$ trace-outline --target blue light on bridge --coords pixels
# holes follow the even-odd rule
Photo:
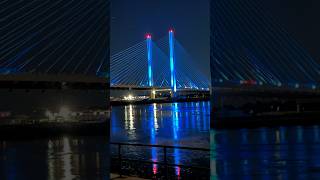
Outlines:
[[[171,79],[171,87],[175,93],[176,91],[176,82],[175,71],[174,52],[174,32],[171,28],[171,30],[169,30],[169,40],[170,56],[170,63]]]
[[[152,64],[152,38],[150,34],[147,34],[146,38],[147,38],[146,40],[147,44],[147,48],[148,64],[148,81],[149,79],[148,84],[149,86],[153,86],[153,79]]]
[[[195,66],[193,59],[179,41],[174,37],[174,30],[170,30],[166,36],[160,40],[156,42],[153,39],[152,34],[148,33],[143,37],[143,41],[138,43],[112,55],[110,63],[110,82],[115,86],[128,87],[132,86],[143,87],[155,87],[170,88],[170,94],[174,97],[178,89],[182,89],[185,87],[196,90],[196,87],[201,88],[210,87],[209,79]]]

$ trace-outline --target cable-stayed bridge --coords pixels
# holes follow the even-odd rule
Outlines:
[[[302,89],[317,90],[320,86],[320,64],[312,58],[300,43],[293,38],[290,34],[258,1],[250,0],[241,1],[231,0],[214,0],[211,4],[211,57],[212,81],[215,87],[219,87],[243,84],[273,88]]]
[[[147,34],[144,40],[135,44],[128,48],[111,56],[110,68],[111,88],[117,88],[124,87],[122,88],[163,89],[171,89],[173,92],[185,90],[190,90],[199,91],[204,90],[208,91],[210,86],[210,80],[202,72],[199,68],[196,60],[191,57],[191,56],[179,41],[179,40],[175,38],[173,30],[169,30],[169,34],[154,41],[151,34]]]
[[[161,38],[141,37],[142,41],[126,49],[111,56],[111,63],[109,60],[110,56],[109,49],[109,2],[104,0],[92,1],[79,0],[66,2],[62,0],[54,1],[7,1],[1,2],[0,18],[0,75],[1,87],[8,89],[46,89],[55,88],[62,89],[66,88],[105,89],[111,84],[111,88],[166,89],[171,89],[172,91],[189,90],[199,91],[208,90],[210,82],[197,67],[197,63],[175,37],[173,31]]]
[[[109,1],[100,0],[96,1],[90,1],[82,0],[76,1],[72,0],[67,2],[62,0],[54,1],[42,1],[32,0],[28,1],[5,1],[1,2],[0,15],[0,74],[0,79],[7,88],[26,87],[30,88],[46,84],[43,88],[59,86],[56,84],[66,82],[71,83],[73,87],[83,84],[93,83],[92,86],[96,83],[102,84],[101,88],[106,88],[109,80],[109,7]],[[66,83],[59,85],[61,87],[66,85]],[[31,82],[28,86],[26,82]],[[16,82],[25,82],[20,84]]]
[[[318,119],[319,114],[320,94],[320,66],[319,62],[312,58],[304,48],[273,16],[266,8],[262,6],[260,0],[213,0],[211,3],[211,38],[211,64],[213,100],[213,105],[215,112],[212,117],[212,127],[222,126],[223,127],[231,126],[238,127],[242,125],[249,126],[256,125],[258,126],[297,123],[299,124],[315,122],[306,120],[308,118],[314,118]]]
[[[22,121],[42,119],[50,119],[51,114],[56,114],[55,118],[61,118],[64,114],[67,120],[75,112],[93,112],[91,109],[105,111],[108,104],[109,90],[109,45],[110,27],[109,0],[72,0],[68,1],[62,0],[52,1],[40,0],[17,1],[5,0],[0,2],[0,93],[1,97],[0,112],[9,112],[9,119],[18,119]]]

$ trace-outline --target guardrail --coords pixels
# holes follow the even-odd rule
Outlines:
[[[118,151],[117,153],[118,167],[117,167],[120,178],[124,174],[122,168],[122,162],[127,161],[136,161],[134,162],[153,164],[164,166],[165,171],[164,175],[165,179],[169,179],[168,176],[169,176],[168,169],[170,167],[178,167],[187,169],[198,170],[208,172],[208,180],[209,178],[210,166],[195,166],[179,164],[173,164],[168,162],[168,149],[177,149],[195,151],[205,152],[209,154],[210,153],[210,149],[202,148],[184,147],[178,146],[158,145],[142,144],[122,143],[112,142],[109,144],[116,146],[117,146]],[[122,150],[123,146],[143,147],[158,148],[162,149],[163,151],[163,162],[159,162],[141,160],[137,159],[127,159],[122,157]]]

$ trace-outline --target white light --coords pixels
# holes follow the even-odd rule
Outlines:
[[[64,106],[63,105],[60,109],[59,115],[63,117],[64,118],[68,118],[68,116],[69,116],[71,112],[68,107]]]
[[[130,101],[134,100],[134,99],[133,95],[129,94],[129,95],[124,97],[124,100]]]

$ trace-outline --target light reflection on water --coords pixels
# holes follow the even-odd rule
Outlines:
[[[109,175],[108,171],[109,167],[109,162],[108,158],[109,150],[105,137],[71,137],[65,136],[63,137],[57,138],[30,140],[0,141],[0,179],[9,179],[7,180],[24,179],[40,180],[47,179],[51,180],[60,179],[109,179]]]
[[[211,130],[211,179],[320,179],[320,155],[319,126],[311,126],[307,127],[297,126],[291,127],[264,128],[250,129],[224,130]]]
[[[111,141],[116,142],[138,143],[183,146],[209,148],[210,138],[209,132],[210,128],[210,102],[190,102],[186,103],[175,103],[161,104],[139,105],[118,106],[112,107],[111,122]],[[191,161],[198,163],[208,162],[209,157],[202,156],[197,152],[182,151],[182,150],[175,149],[168,153],[172,156],[167,158],[172,162],[170,163],[181,164],[188,162],[189,166]],[[141,148],[127,147],[126,156],[157,162],[163,160],[163,149],[155,148],[141,150]],[[158,169],[157,165],[153,165],[153,172],[155,175]],[[180,175],[180,168],[176,168],[176,174]]]
[[[166,145],[183,145],[195,147],[203,147],[208,148],[209,146],[210,102],[191,102],[187,103],[173,103],[161,104],[139,105],[116,106],[112,108],[111,121],[111,140],[117,142],[148,143],[150,143],[153,138],[158,143]],[[194,140],[198,140],[192,142],[189,140]]]

